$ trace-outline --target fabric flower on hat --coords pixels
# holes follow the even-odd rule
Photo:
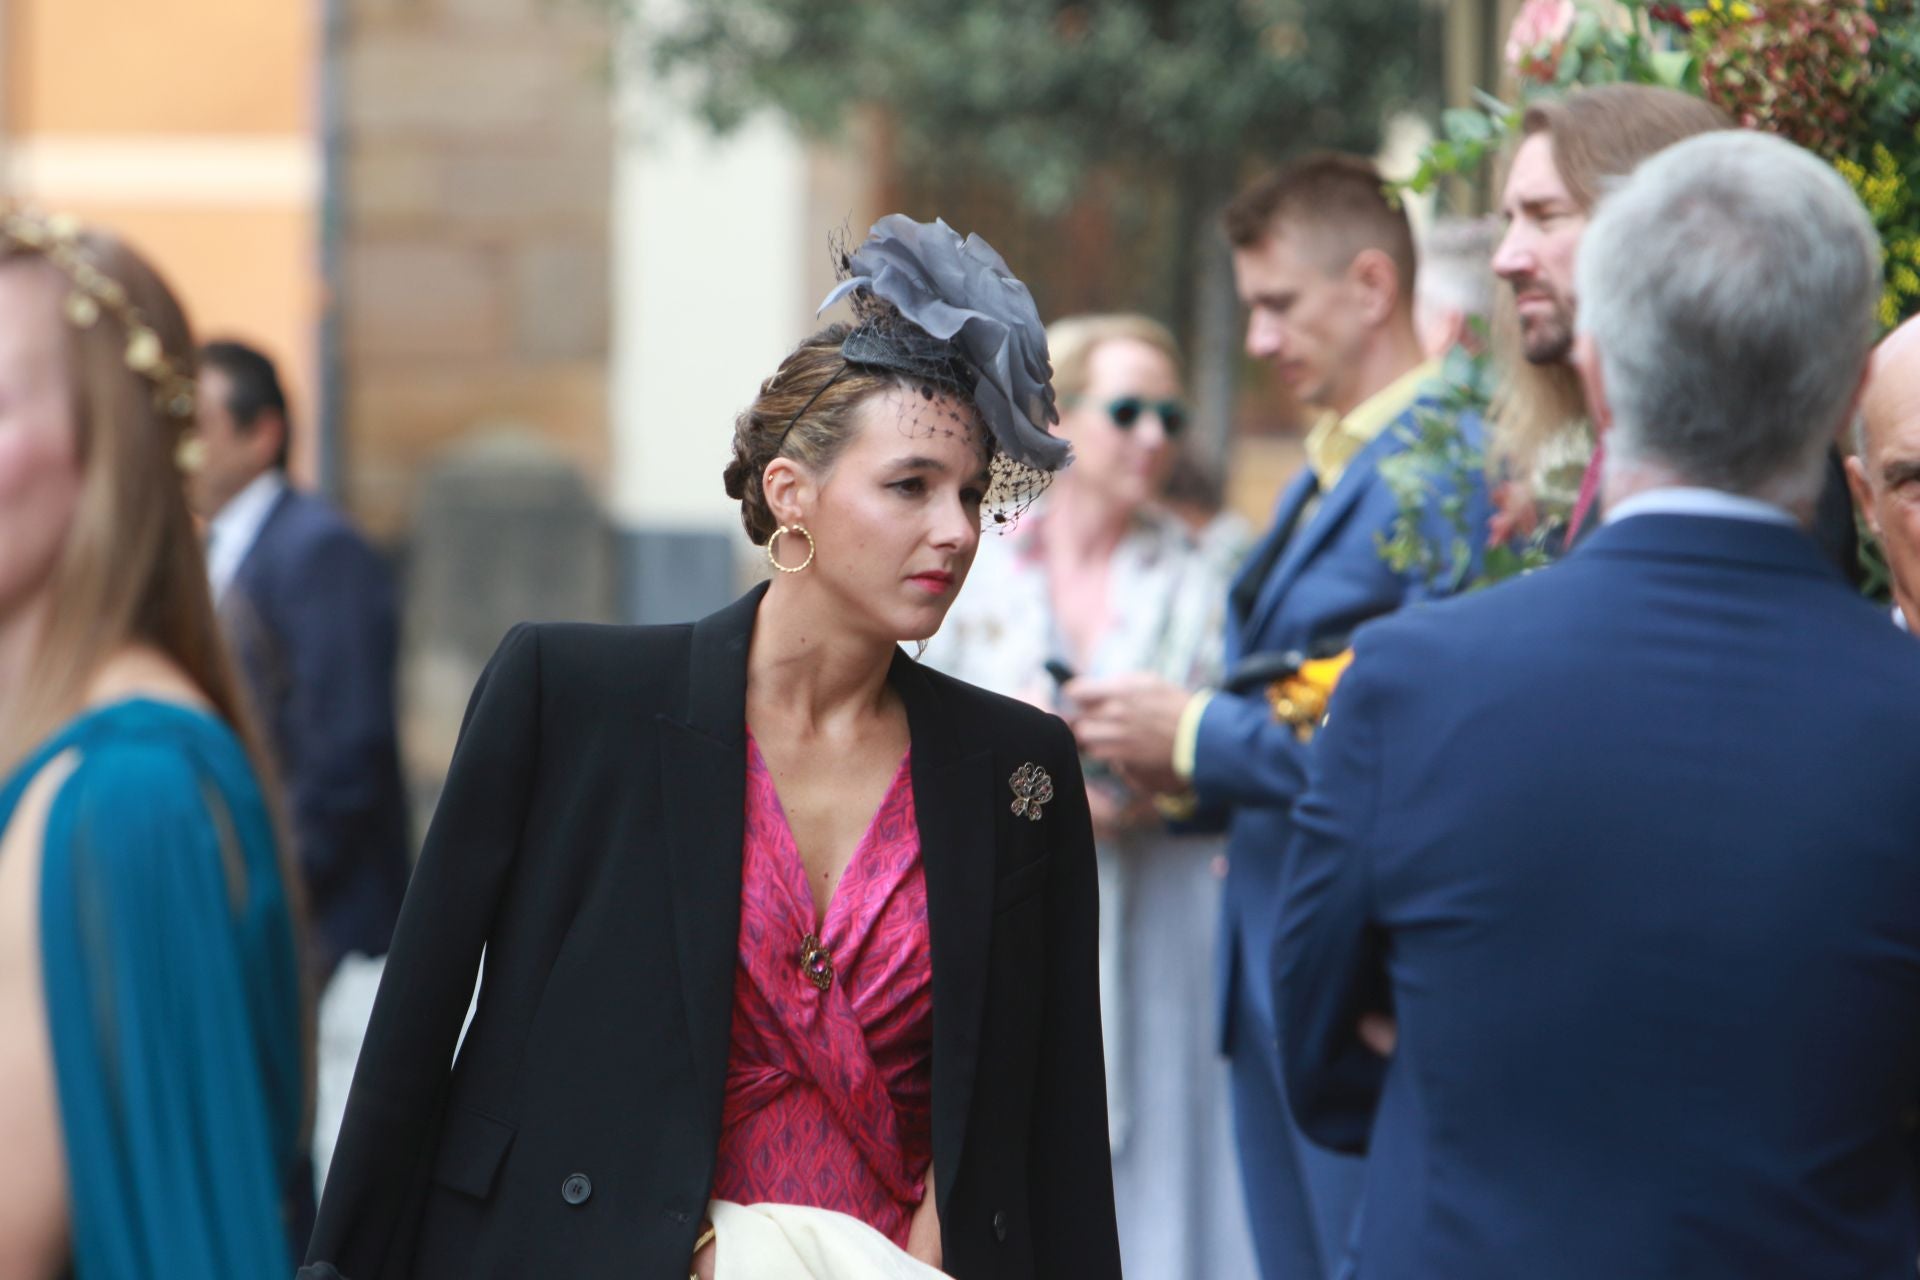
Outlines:
[[[821,310],[861,288],[898,310],[899,315],[938,341],[950,343],[976,377],[972,400],[1002,451],[1024,465],[1049,473],[1068,464],[1070,445],[1047,430],[1058,418],[1044,328],[1031,294],[996,251],[976,234],[963,239],[941,219],[928,225],[896,213],[880,219],[848,261],[849,275],[822,301]]]

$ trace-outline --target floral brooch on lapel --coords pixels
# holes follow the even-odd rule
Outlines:
[[[1011,776],[1010,785],[1015,796],[1010,809],[1016,817],[1023,816],[1036,823],[1042,816],[1042,807],[1053,800],[1055,794],[1052,780],[1045,770],[1030,762],[1021,765]]]

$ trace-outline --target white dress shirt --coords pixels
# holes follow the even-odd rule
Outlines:
[[[210,585],[216,603],[224,596],[286,486],[284,478],[277,469],[270,469],[254,479],[229,501],[209,522],[206,557]]]
[[[1609,524],[1636,516],[1653,514],[1698,516],[1737,519],[1798,527],[1799,521],[1786,509],[1759,499],[1705,487],[1671,486],[1644,491],[1613,505],[1606,512],[1603,522]]]

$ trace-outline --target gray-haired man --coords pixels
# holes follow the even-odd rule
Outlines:
[[[1833,169],[1780,139],[1721,131],[1664,150],[1602,201],[1577,253],[1578,367],[1607,447],[1605,526],[1561,566],[1498,589],[1404,613],[1362,630],[1295,813],[1274,974],[1288,1097],[1314,1140],[1369,1154],[1356,1262],[1362,1280],[1911,1278],[1920,1235],[1905,1125],[1920,1084],[1920,653],[1834,574],[1805,530],[1821,490],[1827,446],[1856,405],[1875,328],[1880,249],[1865,211]],[[1390,1063],[1370,1054],[1355,1029],[1386,994],[1400,1031]]]

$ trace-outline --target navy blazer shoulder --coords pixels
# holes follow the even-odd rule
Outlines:
[[[684,1274],[708,1197],[720,1135],[738,944],[746,768],[745,669],[760,589],[695,625],[639,628],[551,625],[516,628],[481,678],[405,905],[358,1070],[308,1258],[354,1280],[556,1274],[584,1277]],[[960,1277],[1118,1276],[1097,993],[1097,904],[1090,818],[1072,736],[1056,717],[920,667],[899,653],[889,679],[907,708],[932,960],[932,1144],[947,1271]],[[1031,762],[1050,773],[1057,793],[1037,821],[1013,812],[1012,771]],[[486,978],[456,1063],[453,1054],[484,949]]]
[[[379,556],[340,511],[322,497],[289,487],[284,491],[260,529],[254,543],[236,571],[235,581],[250,591],[265,595],[277,595],[303,585],[300,572],[318,558],[341,563],[366,576],[361,586],[384,586],[390,595],[389,576]]]
[[[1357,1270],[1362,1277],[1908,1276],[1920,1247],[1908,1137],[1920,1077],[1920,647],[1852,593],[1799,530],[1744,521],[1649,514],[1603,528],[1557,567],[1481,594],[1409,612],[1366,628],[1317,744],[1310,789],[1297,806],[1272,964],[1289,1096],[1302,1129],[1324,1145],[1370,1152]],[[1384,989],[1400,1028],[1392,1061],[1372,1057],[1353,1032]]]
[[[398,617],[392,578],[380,556],[330,503],[319,497],[288,488],[271,510],[221,602],[221,614],[286,786],[294,844],[305,882],[311,924],[312,969],[322,982],[346,953],[384,954],[398,913],[411,851],[410,826],[396,734],[395,680],[398,657]]]

